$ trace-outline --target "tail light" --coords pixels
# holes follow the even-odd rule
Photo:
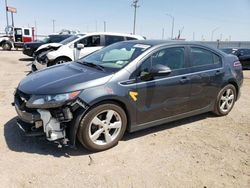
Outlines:
[[[235,67],[237,67],[242,66],[240,62],[241,61],[235,61],[233,65]]]

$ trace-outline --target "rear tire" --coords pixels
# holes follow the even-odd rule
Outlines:
[[[9,42],[4,42],[2,45],[2,49],[8,51],[10,51],[12,47],[11,43]]]
[[[91,151],[102,151],[108,149],[117,145],[119,141],[123,136],[126,129],[127,123],[127,119],[126,114],[122,108],[114,103],[109,103],[107,104],[102,104],[95,107],[90,110],[83,118],[80,123],[77,135],[79,142],[87,149]]]
[[[232,109],[234,105],[237,95],[235,86],[231,84],[229,84],[222,88],[218,94],[214,108],[214,113],[219,116],[224,116],[228,114]]]

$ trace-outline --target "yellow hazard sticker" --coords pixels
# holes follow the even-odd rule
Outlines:
[[[129,94],[131,98],[135,101],[137,101],[138,93],[139,92],[136,92],[130,91]]]

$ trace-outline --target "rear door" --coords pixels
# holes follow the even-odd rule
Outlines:
[[[201,47],[197,46],[192,46],[189,48],[190,66],[190,75],[191,89],[190,98],[191,102],[190,105],[190,110],[195,110],[205,108],[207,107],[215,100],[222,83],[224,72],[222,68],[222,59],[219,54],[206,48]]]

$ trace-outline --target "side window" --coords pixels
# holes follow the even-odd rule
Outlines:
[[[212,52],[209,51],[201,48],[192,47],[191,50],[191,61],[192,67],[196,67],[210,65],[220,64],[221,62],[221,61],[220,57]]]
[[[19,28],[15,29],[15,35],[22,35],[22,29],[17,29]]]
[[[30,35],[30,33],[29,29],[24,29],[24,35]]]
[[[122,36],[117,36],[105,35],[105,46],[107,46],[117,42],[124,41],[124,37]]]
[[[84,38],[81,40],[76,43],[84,44],[85,47],[93,47],[100,46],[100,35],[94,35],[96,36],[91,36]]]
[[[171,48],[167,48],[156,52],[144,61],[139,68],[139,75],[143,75],[150,72],[151,67],[152,67],[157,64],[161,64],[169,67],[172,71],[180,69],[185,68],[185,48],[183,47],[175,47]]]

